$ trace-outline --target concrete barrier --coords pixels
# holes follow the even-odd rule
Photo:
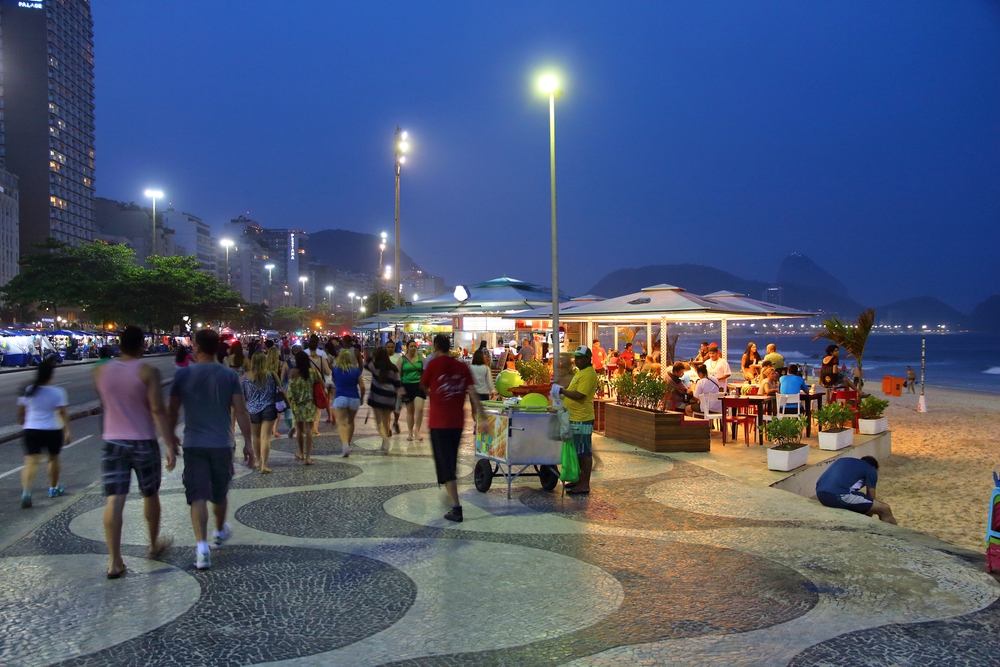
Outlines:
[[[833,456],[820,462],[795,471],[791,475],[771,484],[771,487],[791,492],[809,498],[815,498],[815,486],[819,478],[826,470],[828,466],[838,459],[844,457],[860,458],[864,456],[873,456],[880,461],[891,456],[891,430],[874,436],[855,435],[854,445],[839,451]]]

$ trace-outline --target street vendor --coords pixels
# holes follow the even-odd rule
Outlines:
[[[567,387],[563,388],[556,383],[553,390],[564,399],[564,403],[569,412],[571,428],[580,466],[580,478],[567,493],[575,495],[590,494],[590,481],[593,464],[592,437],[595,415],[593,402],[597,387],[597,375],[592,363],[592,352],[587,346],[580,345],[574,353],[574,362],[578,370]]]

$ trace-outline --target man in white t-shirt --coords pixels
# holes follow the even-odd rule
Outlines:
[[[694,387],[692,394],[694,398],[699,401],[705,394],[717,394],[723,391],[719,384],[715,379],[708,376],[706,365],[698,365],[695,367],[699,378]],[[700,415],[703,414],[700,403],[695,404],[690,404],[684,409],[687,415],[693,417],[696,413]],[[722,408],[720,399],[715,399],[709,403],[709,411],[716,414],[721,413]]]
[[[721,351],[714,343],[709,346],[709,359],[705,363],[707,371],[709,377],[714,378],[718,384],[722,392],[727,392],[728,378],[733,374],[727,361],[721,357]]]

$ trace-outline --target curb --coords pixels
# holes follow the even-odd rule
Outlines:
[[[103,407],[99,399],[92,401],[70,406],[68,408],[68,414],[70,421],[81,419],[103,413]],[[22,430],[21,426],[17,424],[0,428],[0,444],[21,438]],[[172,382],[172,379],[162,381],[161,385],[165,388]]]
[[[22,367],[9,367],[6,369],[0,369],[0,376],[17,373],[35,371],[38,367],[30,365]],[[100,361],[100,359],[94,358],[72,361],[64,361],[57,367],[72,367],[88,365]],[[155,353],[146,355],[142,358],[151,357],[173,356],[173,353]]]

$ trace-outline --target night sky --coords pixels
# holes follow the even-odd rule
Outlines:
[[[563,74],[565,95],[557,104],[561,281],[563,289],[579,295],[612,269],[659,263],[702,263],[755,279],[772,280],[779,261],[791,251],[807,254],[846,283],[856,299],[872,305],[929,293],[965,310],[1000,288],[995,265],[1000,233],[1000,5],[993,1],[916,2],[858,1],[446,3],[220,0],[94,0],[98,196],[139,201],[146,186],[162,187],[174,205],[217,226],[245,211],[266,226],[391,232],[393,211],[392,135],[398,123],[410,132],[413,150],[403,172],[402,245],[423,267],[455,284],[507,276],[549,284],[548,102],[534,88],[537,75],[549,66]]]

